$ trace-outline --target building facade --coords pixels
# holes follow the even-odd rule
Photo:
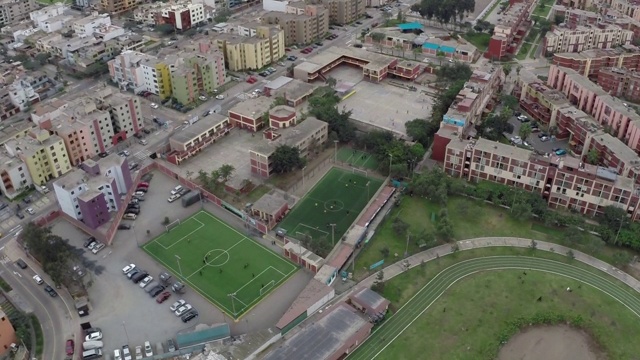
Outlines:
[[[366,0],[324,0],[323,2],[329,13],[330,23],[340,25],[348,24],[354,22],[359,19],[364,15],[366,8]]]
[[[257,70],[269,65],[285,56],[285,48],[284,31],[276,27],[270,26],[256,26],[256,35],[251,37],[228,34],[221,34],[217,39],[217,45],[223,53],[227,69],[232,71]]]
[[[33,184],[28,168],[24,162],[19,157],[10,157],[6,155],[0,155],[0,177],[2,180],[0,183],[0,192],[9,199],[13,199]]]
[[[100,0],[100,5],[102,10],[110,14],[117,14],[135,9],[135,7],[142,1],[138,0]]]
[[[605,26],[578,26],[574,29],[558,27],[555,27],[545,35],[543,45],[544,53],[547,54],[559,52],[579,52],[592,49],[604,49],[611,48],[622,45],[629,45],[633,38],[633,32],[614,25],[607,25]]]
[[[575,70],[579,74],[587,77],[592,80],[596,79],[601,69],[611,67],[619,68],[634,71],[640,71],[640,48],[632,45],[627,45],[612,49],[599,49],[589,50],[578,53],[554,53],[552,61],[554,65]]]
[[[5,148],[7,152],[8,156],[21,159],[25,164],[31,176],[33,183],[37,185],[42,185],[48,181],[62,176],[72,169],[69,159],[63,140],[59,137],[55,135],[50,135],[48,131],[44,130],[32,130],[28,136],[22,138],[9,140],[5,144]]]
[[[493,33],[488,45],[488,49],[485,55],[486,58],[495,59],[500,59],[510,54],[514,55],[519,45],[519,41],[524,37],[530,25],[529,18],[533,2],[525,0],[521,1],[510,0],[508,8],[502,14],[500,18],[495,25]]]
[[[93,36],[94,32],[99,28],[105,26],[111,26],[111,19],[109,14],[99,14],[95,12],[91,15],[78,20],[73,23],[73,30],[77,36]]]
[[[177,165],[201,152],[202,150],[216,142],[220,138],[228,134],[232,127],[228,117],[213,113],[208,116],[206,120],[199,121],[190,125],[182,131],[170,137],[169,144],[171,149],[167,156],[167,161],[173,164]]]
[[[38,4],[36,0],[0,0],[0,24],[3,24],[4,26],[14,24],[19,22],[30,18],[30,13],[35,11],[39,8]]]
[[[293,13],[270,12],[265,14],[262,18],[265,23],[278,25],[284,32],[284,41],[286,46],[297,44],[309,44],[321,40],[329,30],[329,11],[323,7],[316,5],[304,5],[302,13]]]
[[[619,68],[603,68],[598,72],[597,81],[598,85],[602,87],[604,91],[608,92],[610,95],[633,102],[640,102],[640,76],[637,72]]]
[[[206,21],[205,13],[203,4],[193,3],[188,3],[184,4],[166,6],[161,9],[161,19],[162,23],[173,25],[175,29],[184,31],[190,29],[200,23]]]

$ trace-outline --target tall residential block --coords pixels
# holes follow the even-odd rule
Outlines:
[[[43,129],[34,129],[26,136],[22,138],[9,140],[5,144],[5,148],[9,156],[19,158],[24,162],[28,169],[34,184],[41,185],[52,179],[60,177],[72,169],[66,149],[63,140],[58,136],[54,135],[50,135],[48,131]]]
[[[265,67],[285,56],[285,48],[284,31],[277,27],[271,26],[257,25],[249,29],[255,32],[255,36],[245,36],[230,34],[220,34],[217,39],[218,46],[223,52],[227,68],[232,71],[255,70]]]
[[[579,52],[592,49],[604,49],[616,47],[622,45],[629,45],[633,38],[633,32],[614,25],[599,26],[576,26],[575,29],[555,27],[546,34],[542,45],[545,54],[560,52]]]
[[[102,8],[102,10],[110,14],[117,14],[131,10],[132,10],[142,1],[138,0],[100,0],[100,4]]]
[[[30,18],[30,13],[35,11],[39,8],[38,4],[36,0],[0,0],[0,25],[5,26],[10,25]]]
[[[284,31],[285,45],[306,44],[321,40],[325,34],[329,31],[329,11],[322,6],[293,3],[286,8],[291,8],[297,12],[293,13],[269,12],[262,17],[264,23],[279,25]]]
[[[324,4],[329,11],[330,23],[335,24],[342,25],[351,23],[359,19],[364,15],[366,6],[366,0],[324,0]]]
[[[485,54],[486,58],[498,60],[510,54],[514,55],[518,47],[520,41],[527,32],[530,24],[529,20],[529,16],[533,2],[526,0],[521,1],[511,0],[507,9],[502,14],[498,21],[496,22],[492,36],[490,39],[487,52]]]

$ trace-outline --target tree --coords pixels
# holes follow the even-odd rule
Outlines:
[[[156,26],[155,30],[165,35],[167,35],[175,32],[175,29],[173,25],[171,24],[165,23],[167,24],[161,24],[157,26]]]
[[[217,23],[222,23],[227,21],[232,14],[230,10],[226,8],[219,8],[221,9],[216,9],[214,20]]]
[[[386,37],[387,36],[383,33],[377,32],[372,32],[370,35],[371,38],[374,43],[378,45],[379,49],[380,52],[382,48],[382,42]]]
[[[531,123],[523,123],[519,130],[519,135],[523,140],[524,141],[527,139],[532,132],[532,128],[530,124]]]
[[[220,176],[220,178],[222,178],[224,182],[228,181],[228,180],[232,174],[235,170],[235,168],[231,165],[227,164],[223,164],[218,170],[218,172]]]
[[[500,99],[502,104],[512,110],[518,109],[517,108],[519,103],[518,98],[514,97],[516,96],[506,94],[502,94]]]
[[[289,172],[295,169],[299,169],[305,166],[305,161],[300,155],[298,148],[287,145],[279,145],[276,149],[272,156],[273,162],[273,169],[275,172],[280,174]]]
[[[377,274],[375,279],[370,289],[380,294],[382,294],[384,290],[384,274],[383,270],[380,270]]]
[[[565,232],[563,237],[567,242],[568,244],[572,246],[577,244],[581,244],[584,240],[584,232],[574,226],[570,226]]]
[[[446,240],[452,239],[453,235],[453,225],[449,218],[447,209],[444,208],[440,210],[438,221],[436,228],[437,234]]]
[[[511,210],[512,216],[516,218],[516,219],[525,220],[530,219],[532,214],[531,210],[531,206],[526,202],[517,202],[512,206]]]
[[[414,60],[417,60],[417,56],[423,53],[422,48],[418,46],[418,47],[413,48],[412,51],[414,55]]]
[[[590,149],[586,156],[586,162],[593,165],[598,165],[600,160],[600,154],[598,150],[594,147],[595,148]]]
[[[397,235],[400,236],[404,236],[409,228],[409,224],[405,222],[401,219],[398,217],[396,217],[393,222],[392,224],[392,228]]]
[[[327,86],[334,88],[336,86],[337,82],[337,80],[335,78],[331,77],[327,77],[326,82]]]
[[[512,65],[507,63],[502,66],[503,71],[505,75],[506,76],[508,77],[512,69]]]
[[[556,14],[554,18],[554,23],[555,25],[559,25],[565,22],[565,16],[557,14]]]
[[[424,119],[415,119],[405,123],[405,127],[407,135],[411,137],[413,141],[420,143],[424,147],[429,147],[435,134],[439,129],[439,125],[432,121],[428,121]]]
[[[43,268],[50,276],[55,284],[63,284],[68,286],[73,282],[73,278],[69,275],[70,265],[72,261],[77,261],[77,256],[72,252],[72,248],[67,241],[63,239],[59,236],[51,233],[51,229],[40,227],[31,222],[26,224],[20,236],[29,252],[41,263]]]

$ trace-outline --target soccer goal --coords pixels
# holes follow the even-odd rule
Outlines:
[[[368,172],[365,170],[360,169],[353,167],[352,168],[352,173],[355,174],[364,175],[362,176],[368,177]]]
[[[176,220],[170,223],[165,226],[167,232],[170,232],[170,230],[180,225],[181,223],[180,219],[176,219]]]
[[[260,289],[260,296],[261,296],[266,293],[275,285],[275,281],[273,280],[272,280]]]

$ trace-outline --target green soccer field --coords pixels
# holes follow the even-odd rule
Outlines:
[[[297,269],[296,265],[253,240],[248,238],[207,212],[201,210],[144,246],[144,250],[161,263],[178,278],[182,280],[230,316],[236,319],[256,305],[260,300],[290,277]]]
[[[356,150],[347,147],[343,147],[338,151],[337,155],[337,159],[342,162],[354,166],[372,170],[376,170],[378,168],[379,164],[372,154],[360,150]]]
[[[315,186],[291,211],[278,226],[288,231],[293,238],[300,238],[303,234],[310,235],[315,239],[320,238],[332,241],[330,224],[336,224],[334,236],[336,242],[342,237],[383,183],[383,180],[366,176],[362,173],[333,168],[318,182]]]

